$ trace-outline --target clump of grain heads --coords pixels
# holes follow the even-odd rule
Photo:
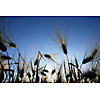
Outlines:
[[[5,45],[8,47],[16,48],[16,44],[13,42],[11,38],[13,38],[13,36],[11,32],[9,32],[9,36],[8,37],[6,33],[5,35],[5,24],[3,24],[2,31],[0,29],[0,41],[3,47],[4,47],[4,43],[9,45]],[[4,49],[3,51],[5,51]],[[5,47],[5,49],[6,49],[6,48]]]
[[[55,60],[54,60],[50,54],[44,54],[44,58],[45,57],[49,59],[57,64]]]
[[[11,60],[12,58],[11,57],[4,54],[0,52],[0,61]]]
[[[60,43],[54,38],[52,36],[52,38],[56,43],[57,41],[57,43],[63,51],[65,55],[67,55],[67,51],[68,43],[68,32],[66,35],[64,39],[64,41],[63,41],[60,31],[59,27],[56,27],[55,25],[56,31],[56,33],[59,39]]]
[[[96,59],[98,62],[98,60],[100,57],[100,45],[98,45],[99,41],[98,40],[93,50],[90,55],[90,56],[87,57],[83,59],[82,64],[85,64],[91,61]]]
[[[0,32],[0,50],[3,50],[1,51],[6,52],[7,48],[3,41],[2,36],[1,29]]]
[[[3,50],[1,51],[6,52],[7,48],[4,43],[0,40],[0,50]]]

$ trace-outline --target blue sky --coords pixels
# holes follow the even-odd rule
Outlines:
[[[52,40],[50,36],[57,38],[55,29],[52,23],[53,21],[56,25],[57,23],[59,27],[60,28],[62,37],[64,37],[64,35],[68,30],[68,36],[69,34],[68,41],[68,53],[69,57],[73,59],[74,55],[74,53],[80,62],[80,64],[82,59],[83,59],[84,54],[89,42],[95,42],[97,39],[100,33],[100,17],[5,17],[5,18],[7,22],[10,26],[10,29],[13,34],[14,39],[22,54],[23,56],[25,52],[26,53],[29,59],[33,57],[34,58],[38,52],[39,49],[42,53],[48,53],[53,54],[58,53],[58,57],[57,55],[58,61],[64,56],[58,45]]]

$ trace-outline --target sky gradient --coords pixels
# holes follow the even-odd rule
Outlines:
[[[96,42],[96,41],[100,35],[100,17],[72,17],[68,16],[70,17],[4,17],[6,20],[7,24],[9,24],[10,28],[10,30],[13,34],[14,39],[22,54],[23,56],[25,52],[29,58],[27,59],[34,58],[37,54],[39,49],[43,54],[46,53],[54,54],[58,53],[57,57],[59,62],[60,62],[61,58],[62,57],[64,56],[58,45],[52,40],[50,36],[52,36],[55,38],[57,38],[55,29],[52,23],[52,22],[58,25],[61,31],[61,34],[63,38],[67,31],[68,33],[68,52],[69,58],[73,59],[75,54],[78,59],[80,63],[83,58],[85,51],[88,46],[88,43],[93,44],[90,42]],[[93,48],[89,47],[90,48],[92,49]]]

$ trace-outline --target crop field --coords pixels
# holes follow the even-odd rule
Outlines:
[[[60,32],[60,27],[58,24],[54,23],[51,25],[55,27],[54,28],[56,32],[55,33],[56,37],[52,35],[53,36],[50,36],[51,39],[58,47],[62,53],[63,59],[64,59],[62,63],[60,64],[56,61],[56,57],[54,58],[52,54],[46,52],[44,53],[38,46],[38,50],[36,56],[36,57],[34,60],[29,58],[26,58],[29,60],[28,64],[24,56],[21,52],[20,46],[16,44],[17,41],[15,42],[10,38],[13,33],[11,35],[11,30],[9,30],[9,27],[3,17],[0,17],[0,83],[99,83],[100,81],[100,42],[99,37],[93,42],[95,42],[90,51],[89,49],[88,51],[89,45],[86,51],[82,52],[81,53],[85,56],[82,58],[83,59],[79,61],[79,59],[75,53],[75,51],[73,57],[74,59],[72,60],[69,54],[70,51],[69,46],[70,45],[69,38],[70,33],[71,32],[66,32],[65,36],[63,36],[61,30]],[[48,62],[55,64],[55,65],[50,71],[47,67],[49,63]],[[16,51],[15,55],[13,57],[10,52],[9,54],[9,48],[12,52]],[[82,68],[84,66],[89,66],[87,70],[83,71]],[[80,44],[81,48],[82,48],[81,42]],[[75,37],[70,37],[70,38],[74,38]],[[59,58],[60,58],[59,54],[58,57]],[[35,29],[36,28],[32,29],[35,30]],[[17,38],[15,37],[14,37],[15,39]],[[54,52],[57,53],[57,51]],[[42,63],[42,67],[41,65]]]

